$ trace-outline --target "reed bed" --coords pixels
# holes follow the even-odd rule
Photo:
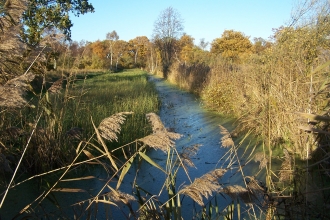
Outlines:
[[[329,21],[324,18],[329,16],[329,1],[306,1],[297,8],[292,15],[292,23],[288,26],[274,30],[271,46],[267,48],[261,53],[250,54],[236,62],[214,54],[208,61],[209,72],[205,72],[194,64],[182,65],[173,65],[169,76],[170,80],[183,87],[189,89],[192,85],[190,73],[194,73],[193,77],[204,79],[196,81],[201,83],[199,93],[207,107],[216,111],[220,114],[236,118],[236,130],[231,132],[236,135],[252,132],[263,146],[263,152],[257,154],[254,160],[260,162],[260,168],[264,168],[267,173],[265,180],[269,192],[276,194],[280,188],[283,194],[275,196],[278,203],[277,211],[273,212],[275,204],[270,207],[268,217],[276,215],[280,218],[284,216],[289,219],[317,218],[325,212],[329,203],[329,151],[329,71],[330,67],[328,38],[329,28]],[[272,161],[281,160],[281,167],[275,168]],[[318,201],[312,200],[317,197]]]
[[[75,146],[79,141],[84,140],[94,132],[90,117],[97,123],[107,116],[119,112],[126,112],[134,110],[134,114],[129,117],[128,122],[122,127],[123,131],[119,139],[112,147],[125,144],[132,140],[143,136],[150,131],[145,114],[147,112],[157,112],[159,103],[156,91],[153,85],[147,81],[147,73],[139,70],[133,70],[115,74],[101,73],[68,73],[51,74],[43,79],[44,83],[35,87],[42,89],[38,95],[30,92],[28,96],[24,95],[29,82],[23,82],[24,87],[20,86],[12,87],[8,85],[8,89],[16,89],[19,93],[5,93],[9,95],[18,95],[20,98],[11,98],[1,103],[5,104],[10,101],[15,105],[15,109],[11,105],[3,106],[1,126],[2,130],[1,141],[3,147],[2,154],[11,159],[10,163],[5,159],[4,164],[11,164],[11,170],[15,165],[22,149],[27,142],[29,133],[34,127],[36,116],[40,116],[36,132],[30,142],[32,146],[27,151],[22,168],[33,173],[44,172],[62,166],[71,161]],[[33,160],[37,154],[40,160]],[[21,99],[23,104],[16,105]],[[37,84],[39,80],[31,84]],[[23,77],[18,77],[16,81]]]
[[[147,75],[145,72],[138,70],[124,72],[113,74],[104,74],[84,80],[79,81],[74,85],[74,89],[70,95],[73,97],[79,97],[79,99],[75,99],[68,107],[67,117],[65,117],[65,121],[68,121],[72,127],[80,127],[87,131],[83,133],[88,136],[92,130],[89,120],[86,120],[86,116],[91,115],[95,123],[99,123],[101,120],[109,115],[119,112],[134,111],[134,113],[129,119],[127,123],[122,127],[123,131],[118,144],[122,145],[132,140],[143,136],[149,131],[145,115],[146,112],[157,112],[158,110],[159,102],[157,94],[153,85],[147,81]]]
[[[224,156],[224,161],[218,164],[216,168],[198,178],[191,180],[186,166],[194,166],[191,159],[198,150],[200,146],[187,147],[181,154],[176,150],[175,141],[182,136],[165,128],[158,115],[152,112],[145,114],[151,129],[150,134],[119,147],[110,150],[107,145],[106,140],[112,143],[118,140],[122,125],[128,122],[128,119],[133,112],[120,112],[104,118],[100,123],[92,123],[95,133],[86,141],[80,141],[75,150],[75,157],[69,165],[61,168],[37,175],[14,185],[11,188],[37,177],[55,174],[55,181],[48,186],[45,191],[18,213],[14,218],[58,218],[93,219],[102,216],[107,219],[119,218],[136,219],[182,219],[183,212],[189,210],[181,210],[182,202],[195,202],[198,207],[188,212],[195,212],[194,219],[226,219],[241,218],[241,212],[250,213],[242,215],[256,219],[257,214],[263,217],[267,214],[264,207],[256,211],[254,207],[256,201],[267,203],[261,195],[266,192],[261,184],[252,177],[245,176],[237,152],[239,146],[235,144],[225,127],[220,126],[219,132],[225,136],[221,141],[222,145],[230,151]],[[123,191],[122,186],[128,172],[135,172],[136,176],[143,174],[133,164],[149,163],[153,169],[159,170],[165,178],[162,187],[160,184],[158,193],[152,194],[140,186],[141,179],[134,178],[130,192]],[[226,186],[221,180],[235,162],[239,164],[233,173],[241,173],[246,186]],[[102,179],[91,173],[84,172],[81,176],[72,175],[72,171],[82,164],[92,164],[103,168],[108,175],[106,179]],[[47,198],[56,201],[57,193],[66,194],[70,196],[75,195],[76,202],[66,205],[54,202],[55,210],[49,212],[42,208]],[[166,163],[161,163],[149,157],[146,152],[152,150],[161,150],[167,156]],[[182,169],[190,181],[183,184],[176,181],[177,173]],[[121,159],[115,156],[117,151],[123,153],[127,149],[131,149],[134,145],[134,150],[129,155],[124,153],[125,157]],[[96,190],[90,191],[87,183],[92,180],[102,186]],[[234,208],[228,198],[234,198],[236,202]],[[78,183],[74,187],[69,187],[68,183]],[[250,204],[247,209],[239,205]],[[98,142],[91,141],[95,138]],[[183,200],[184,196],[189,198]],[[228,146],[228,142],[233,143]]]

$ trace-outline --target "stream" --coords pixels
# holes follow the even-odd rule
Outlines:
[[[187,92],[181,90],[162,79],[153,76],[149,76],[149,80],[154,82],[158,91],[161,102],[161,107],[159,115],[164,125],[171,130],[182,135],[181,139],[176,141],[176,148],[180,153],[184,148],[196,145],[200,145],[199,149],[196,154],[191,159],[196,167],[189,167],[188,172],[191,180],[200,177],[206,173],[220,167],[224,168],[228,165],[223,163],[222,157],[229,150],[221,147],[220,141],[222,136],[220,133],[219,124],[231,131],[232,120],[223,118],[217,114],[204,108],[202,102],[195,96]],[[12,219],[13,215],[27,205],[25,201],[33,201],[40,193],[33,190],[38,181],[32,180],[22,186],[16,187],[11,191],[9,191],[9,197],[6,199],[4,207],[0,210],[0,220]],[[135,182],[142,188],[153,194],[158,194],[159,190],[163,186],[165,175],[159,170],[147,163],[143,163],[140,168],[140,174]],[[236,173],[238,164],[233,164],[232,171],[228,170],[221,180],[221,184],[225,186],[229,184],[236,184],[244,186],[240,173]],[[193,210],[199,206],[194,204],[190,198],[186,197],[182,201],[182,215],[184,219],[192,219],[194,215]],[[120,190],[131,194],[133,181],[137,166],[132,166],[124,180]],[[165,166],[167,154],[159,150],[150,150],[147,155],[164,168]],[[83,183],[76,183],[75,188],[84,187],[88,186],[90,189],[89,194],[95,192],[103,186],[104,182],[93,180],[88,180]],[[176,179],[177,188],[181,188],[185,185],[189,185],[189,180],[184,172],[181,168]],[[64,193],[57,193],[56,198],[60,205],[64,203],[69,206],[72,198],[72,194]],[[252,160],[244,169],[245,175],[252,175],[258,171],[258,164]],[[94,175],[105,178],[107,174],[100,168],[91,169]],[[118,208],[113,208],[113,219],[124,219],[124,217]],[[225,208],[231,203],[231,200],[223,197],[218,206]],[[165,191],[159,198],[160,202],[165,202],[168,198]],[[100,205],[98,219],[105,219],[104,213],[102,214],[103,209]],[[75,193],[75,200],[79,199],[79,193]],[[239,154],[241,155],[245,145],[243,145]],[[49,201],[51,204],[55,201]]]
[[[214,112],[207,110],[202,103],[195,95],[179,89],[175,86],[160,78],[150,76],[149,80],[155,83],[162,104],[160,110],[159,115],[165,127],[184,136],[176,141],[176,147],[180,154],[184,148],[196,145],[200,145],[199,149],[196,154],[191,159],[196,167],[188,167],[188,172],[191,180],[198,178],[210,171],[219,168],[227,168],[228,162],[223,157],[229,148],[223,148],[220,143],[221,137],[219,124],[230,130],[232,129],[233,120],[221,117]],[[151,193],[157,195],[161,187],[164,183],[163,173],[150,165],[145,163],[141,170],[144,175],[140,175],[137,179],[137,183],[143,188],[148,190]],[[244,186],[243,180],[240,173],[236,173],[238,165],[233,163],[230,170],[221,178],[221,183],[224,187],[230,184],[236,184]],[[182,203],[182,215],[184,219],[192,219],[194,216],[193,209],[200,210],[194,204],[191,199],[186,197]],[[163,167],[165,166],[167,155],[159,150],[151,150],[147,155]],[[184,170],[180,169],[176,179],[177,189],[190,183]],[[257,173],[259,169],[259,164],[253,161],[243,168],[245,176],[253,175]],[[218,206],[226,208],[233,200],[221,198],[224,203]],[[244,142],[237,153],[243,155],[245,148]],[[166,192],[165,195],[159,197],[160,201],[166,201],[168,198]],[[246,152],[241,159],[244,164],[244,158],[250,154]],[[130,184],[127,188],[131,188]]]

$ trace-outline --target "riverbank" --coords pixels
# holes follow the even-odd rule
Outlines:
[[[128,109],[124,109],[125,113],[116,113],[108,118],[109,126],[101,126],[96,123],[94,128],[95,134],[91,139],[81,142],[76,148],[75,152],[86,166],[84,171],[80,172],[76,170],[78,160],[72,161],[72,167],[64,167],[61,171],[57,172],[52,182],[49,178],[43,178],[39,188],[50,194],[46,197],[41,197],[43,205],[47,204],[46,213],[38,208],[29,211],[38,217],[55,216],[73,216],[72,209],[78,212],[84,217],[92,217],[118,219],[136,215],[140,216],[150,213],[159,216],[175,216],[180,215],[185,219],[200,218],[207,216],[211,218],[219,217],[243,215],[254,217],[256,212],[260,216],[265,216],[268,212],[266,204],[273,204],[271,198],[262,195],[271,195],[265,186],[267,170],[264,165],[268,163],[263,155],[262,145],[258,145],[254,140],[244,135],[233,140],[228,132],[232,129],[232,120],[221,117],[217,114],[204,108],[202,101],[192,94],[179,89],[175,86],[170,84],[163,79],[148,74],[148,83],[152,84],[156,90],[161,105],[158,113],[160,121],[155,114],[147,114],[151,130],[146,135],[116,148],[109,148],[105,146],[111,143],[101,134],[104,128],[118,135],[118,128],[125,124],[125,118],[131,117]],[[29,198],[35,198],[43,192],[25,191]],[[15,203],[15,199],[19,199],[20,191],[15,191],[19,194],[12,194],[10,202]],[[277,173],[279,169],[272,159],[272,171]],[[95,77],[93,84],[99,81],[105,84],[103,77],[98,81]],[[30,207],[38,207],[38,201]],[[55,203],[44,203],[49,199]],[[187,192],[194,192],[197,198]],[[34,185],[28,185],[28,189],[36,186]],[[1,217],[5,212],[1,210]]]

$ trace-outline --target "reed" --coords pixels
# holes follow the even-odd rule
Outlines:
[[[56,170],[37,175],[24,181],[25,182],[37,177],[54,174],[56,178],[42,194],[24,208],[16,217],[53,218],[57,216],[73,216],[77,219],[98,218],[99,214],[111,218],[113,212],[121,212],[123,218],[131,218],[148,219],[152,218],[173,219],[182,219],[182,201],[186,195],[201,208],[203,214],[196,213],[195,218],[211,219],[215,216],[219,217],[230,218],[235,210],[243,212],[238,205],[246,203],[254,205],[256,199],[264,199],[261,195],[264,191],[259,182],[252,177],[242,176],[245,180],[249,179],[245,187],[239,186],[232,186],[224,187],[221,179],[232,165],[225,161],[217,168],[192,181],[189,176],[187,165],[194,166],[191,159],[196,153],[200,146],[186,147],[181,154],[176,150],[175,141],[182,135],[167,130],[157,114],[148,112],[145,116],[150,125],[150,134],[119,147],[109,150],[105,141],[114,142],[120,138],[121,128],[129,119],[125,117],[133,112],[120,112],[107,117],[97,124],[91,121],[95,133],[86,140],[79,143],[76,148],[75,157],[69,165]],[[123,182],[129,172],[135,172],[134,164],[140,164],[147,163],[153,168],[164,174],[163,185],[158,187],[159,192],[151,193],[141,187],[137,176],[142,174],[137,169],[132,187],[132,193],[122,191]],[[81,194],[85,196],[77,196],[76,202],[70,205],[73,212],[69,212],[64,205],[54,203],[57,210],[50,213],[37,211],[50,196],[56,200],[56,195],[58,193]],[[76,169],[75,167],[83,164],[103,167],[108,174],[107,179],[100,179],[92,174],[71,177],[70,173]],[[102,187],[90,194],[85,187],[66,187],[67,183],[81,182],[80,186],[89,179],[100,183]],[[147,151],[160,150],[166,154],[166,163],[160,163],[147,155]],[[230,154],[225,158],[235,158],[234,164],[241,159],[237,157],[237,146],[233,143],[230,147]],[[235,206],[227,206],[226,210],[221,209],[223,202],[220,200],[229,197],[236,201]],[[182,169],[190,182],[185,184],[176,182],[178,173]],[[222,126],[220,132],[228,136],[221,140],[228,149],[229,132]],[[116,152],[128,152],[130,150],[130,154],[124,153],[125,156],[120,158],[116,156]],[[22,183],[15,183],[9,190]],[[240,165],[236,172],[244,168]],[[99,205],[103,203],[104,209]],[[185,199],[186,202],[192,202]],[[97,141],[93,141],[94,137]]]
[[[128,122],[122,127],[123,131],[117,143],[107,146],[111,149],[129,142],[134,139],[144,136],[150,129],[144,114],[151,111],[157,112],[159,102],[154,86],[147,82],[147,74],[139,69],[116,74],[91,73],[89,74],[75,73],[51,75],[47,79],[56,81],[48,85],[46,84],[42,87],[44,91],[37,96],[30,93],[31,100],[26,100],[26,91],[30,81],[34,78],[31,74],[23,75],[10,81],[3,87],[6,91],[10,89],[18,92],[7,92],[2,103],[4,111],[0,114],[3,120],[1,124],[3,131],[0,139],[6,149],[1,153],[9,158],[18,156],[22,145],[27,142],[27,137],[33,126],[34,114],[43,114],[37,126],[37,131],[33,136],[31,142],[32,147],[28,149],[27,153],[23,162],[25,169],[35,173],[44,172],[64,165],[72,160],[75,145],[92,134],[94,130],[87,118],[93,115],[93,119],[97,124],[108,115],[134,110],[134,114],[130,116]],[[33,160],[37,154],[40,160]],[[3,161],[7,165],[7,159]],[[14,159],[11,163],[17,163]],[[7,96],[18,96],[8,98]]]

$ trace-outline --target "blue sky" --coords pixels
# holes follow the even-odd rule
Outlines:
[[[183,20],[184,32],[195,38],[195,45],[202,38],[211,43],[215,38],[219,38],[225,30],[233,30],[242,32],[252,40],[255,37],[261,37],[267,40],[273,33],[272,29],[285,25],[289,21],[292,9],[294,5],[295,0],[90,0],[95,9],[95,13],[90,13],[76,17],[72,17],[73,24],[72,31],[72,39],[76,41],[85,40],[89,41],[104,40],[108,32],[115,30],[119,36],[119,39],[127,41],[138,36],[146,36],[151,39],[154,23],[162,11],[168,7],[172,7],[178,11]]]

